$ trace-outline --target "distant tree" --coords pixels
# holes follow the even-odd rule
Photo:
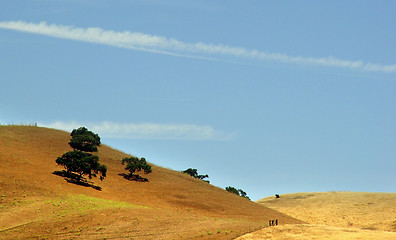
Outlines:
[[[67,173],[70,177],[74,176],[70,173],[76,173],[78,177],[76,180],[80,182],[84,175],[88,175],[89,179],[96,177],[99,172],[100,174],[100,180],[103,180],[106,176],[107,170],[106,166],[99,163],[99,157],[87,152],[97,152],[97,146],[100,146],[100,137],[84,127],[77,128],[79,129],[74,129],[71,133],[71,139],[69,144],[73,149],[75,151],[70,151],[64,154],[56,159],[56,163],[65,167]]]
[[[239,196],[239,192],[235,187],[229,186],[224,189],[229,192],[230,192]]]
[[[246,198],[250,200],[250,198],[248,197],[246,192],[241,189],[236,189],[235,187],[229,186],[225,188],[225,190],[232,193],[242,197]]]
[[[246,192],[241,189],[238,189],[239,195],[242,197],[250,199],[248,198],[250,197],[248,197]]]
[[[207,175],[199,175],[197,169],[188,168],[188,169],[181,172],[188,174],[193,177],[204,181],[209,182],[209,181],[203,179],[208,178],[210,177],[206,174]]]
[[[143,178],[139,178],[140,176],[137,174],[133,174],[137,171],[141,171],[143,170],[145,174],[148,174],[152,172],[152,170],[151,165],[150,165],[147,163],[145,158],[140,158],[140,159],[136,157],[129,157],[122,159],[122,164],[127,166],[124,169],[129,171],[129,174],[127,176],[127,178],[131,179],[134,177],[132,176],[137,176],[139,180],[140,179],[145,179]]]

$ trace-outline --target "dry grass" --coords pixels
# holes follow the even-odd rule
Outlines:
[[[256,232],[247,234],[236,239],[237,240],[260,240],[264,239],[301,240],[311,240],[315,239],[319,240],[323,239],[334,240],[357,239],[364,240],[389,240],[396,239],[396,233],[392,232],[378,231],[367,230],[337,227],[327,226],[323,225],[303,224],[296,224],[294,225],[287,225],[279,226],[268,228],[263,229]]]
[[[339,227],[351,227],[370,230],[392,231],[396,232],[396,193],[373,193],[351,192],[327,192],[325,193],[305,193],[287,194],[283,195],[279,198],[271,197],[262,199],[257,202],[266,206],[284,213],[309,223]]]
[[[269,219],[279,218],[283,224],[302,223],[298,220],[232,194],[182,173],[153,165],[153,173],[147,176],[150,182],[134,182],[125,180],[119,173],[126,173],[120,161],[126,154],[102,145],[98,154],[101,160],[108,167],[108,177],[102,182],[97,179],[92,179],[92,184],[101,187],[102,191],[69,183],[62,177],[52,174],[52,173],[63,169],[55,164],[55,158],[72,149],[67,144],[70,138],[68,133],[51,129],[25,126],[0,126],[0,239],[233,239],[243,234],[264,228]]]
[[[257,201],[261,204],[307,222],[308,224],[299,224],[279,226],[264,229],[242,236],[237,240],[280,239],[295,239],[299,240],[312,239],[333,239],[337,240],[350,239],[396,239],[396,193],[370,193],[348,192],[328,192],[326,193],[301,193],[280,195],[280,198],[270,197]]]

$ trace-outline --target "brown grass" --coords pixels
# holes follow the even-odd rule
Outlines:
[[[280,195],[280,198],[270,197],[262,199],[256,202],[309,223],[307,224],[288,225],[268,228],[238,238],[238,240],[263,239],[396,239],[396,193],[371,193],[349,192],[328,192],[326,193],[301,193]]]
[[[396,232],[396,193],[375,193],[353,192],[327,192],[325,193],[303,193],[287,194],[283,195],[279,198],[271,197],[258,200],[257,202],[266,206],[284,213],[309,223],[339,227],[352,227],[371,230],[393,231]]]
[[[389,240],[396,239],[396,233],[392,232],[378,231],[367,230],[337,227],[328,226],[324,225],[304,224],[296,224],[292,225],[286,225],[267,228],[251,233],[245,235],[235,239],[238,240],[259,240],[266,239],[270,240],[274,239],[283,240],[311,240],[315,239],[319,240],[323,239],[332,240],[340,240],[351,239],[358,240],[356,239],[365,240]]]
[[[102,182],[98,179],[93,179],[91,184],[102,187],[102,191],[69,183],[62,177],[52,174],[63,169],[55,164],[55,158],[72,149],[67,144],[70,138],[68,133],[51,129],[29,126],[0,126],[0,239],[232,239],[246,233],[266,227],[269,219],[279,218],[282,224],[302,223],[301,221],[229,193],[223,190],[179,172],[153,165],[153,172],[147,176],[150,182],[138,182],[128,181],[118,174],[126,172],[120,162],[127,154],[115,150],[103,145],[99,149],[98,156],[108,169],[108,177]]]

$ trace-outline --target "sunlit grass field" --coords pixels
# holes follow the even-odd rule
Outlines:
[[[71,149],[68,144],[70,137],[68,133],[51,129],[32,126],[0,126],[0,239],[233,239],[244,234],[266,227],[269,219],[280,218],[284,224],[301,223],[301,221],[275,211],[180,172],[152,165],[153,172],[146,176],[150,182],[129,181],[119,175],[126,172],[120,160],[129,155],[103,145],[99,149],[98,155],[101,163],[108,167],[107,177],[102,181],[95,178],[88,181],[97,188],[78,185],[68,182],[63,177],[52,173],[63,169],[55,163],[56,158]]]
[[[239,238],[240,240],[267,239],[355,239],[396,239],[396,193],[375,193],[353,192],[328,192],[324,193],[305,193],[285,194],[280,196],[280,198],[272,197],[265,198],[258,201],[259,203],[282,212],[306,222],[307,224],[288,225],[266,228]]]

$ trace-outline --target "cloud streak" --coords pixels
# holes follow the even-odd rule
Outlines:
[[[291,56],[286,54],[274,53],[219,44],[201,43],[203,42],[194,43],[190,43],[171,38],[127,31],[119,32],[97,28],[80,28],[72,26],[68,26],[52,24],[47,24],[46,22],[36,23],[30,23],[22,21],[6,21],[0,23],[0,28],[43,35],[64,39],[94,43],[129,49],[176,56],[202,59],[209,60],[220,60],[221,57],[227,57],[244,58],[269,61],[282,63],[315,66],[335,67],[375,72],[396,73],[396,64],[387,65],[368,63],[361,61],[355,61],[339,59],[334,57],[329,57],[317,58],[313,57]]]
[[[125,123],[109,122],[91,123],[69,122],[58,122],[48,123],[39,123],[40,126],[43,126],[56,129],[64,130],[69,132],[76,128],[83,126],[94,132],[99,134],[101,137],[125,139],[141,139],[164,140],[211,140],[220,141],[231,140],[234,134],[225,134],[212,128],[213,127],[205,125],[183,124],[167,124],[145,123]]]

